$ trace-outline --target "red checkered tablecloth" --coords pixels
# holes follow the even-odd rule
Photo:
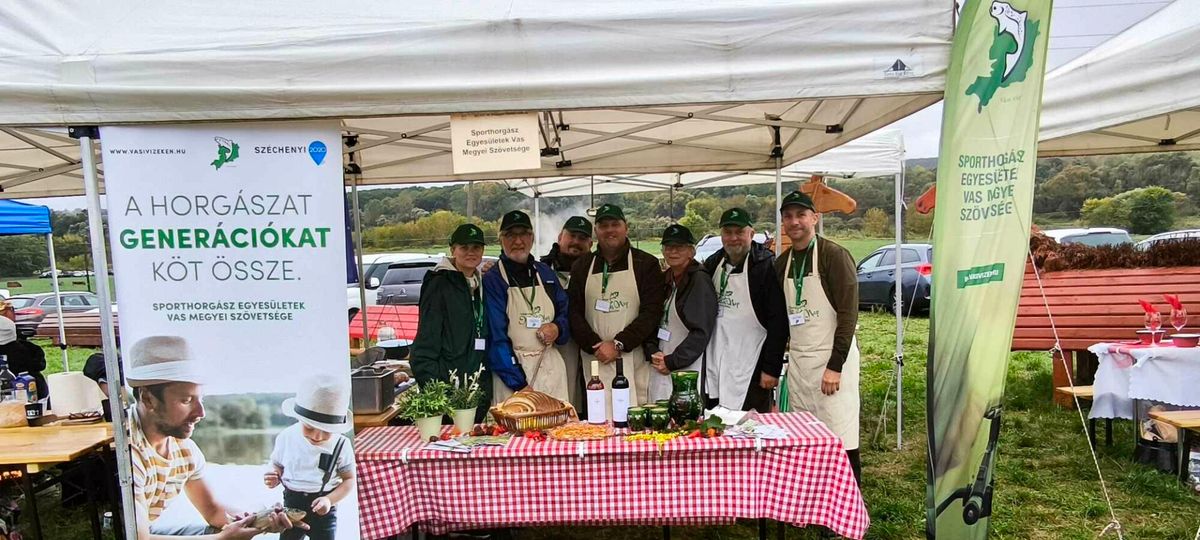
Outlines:
[[[513,440],[505,447],[476,448],[470,455],[425,450],[414,427],[385,427],[365,429],[355,438],[361,535],[366,540],[400,534],[416,524],[435,534],[474,528],[580,525],[595,526],[634,525],[695,525],[729,523],[739,518],[765,518],[798,526],[819,524],[849,538],[863,538],[870,520],[841,441],[809,412],[758,415],[759,422],[781,426],[793,436],[781,440],[674,438],[661,448],[649,441],[626,442],[620,437],[584,442]]]

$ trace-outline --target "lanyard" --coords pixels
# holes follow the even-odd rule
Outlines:
[[[810,242],[805,252],[799,272],[796,272],[793,264],[793,282],[795,293],[795,302],[796,306],[800,305],[802,300],[803,280],[804,273],[807,269],[807,264],[812,252],[812,249],[815,243],[815,236]],[[795,252],[793,249],[793,263],[795,260]]]
[[[484,312],[479,289],[482,287],[478,287],[475,292],[472,293],[472,310],[474,315],[476,335],[477,338],[482,337],[484,322]]]
[[[540,277],[537,273],[536,269],[532,269],[532,262],[530,267],[533,271],[534,282],[530,296],[526,297],[521,287],[518,287],[518,292],[525,301],[532,312],[534,309],[534,302],[536,299],[536,294],[540,284]]]
[[[720,291],[718,297],[718,299],[722,298],[727,289],[729,278],[729,272],[730,266],[727,262],[726,264],[722,266],[722,272],[720,280]]]
[[[664,313],[661,324],[661,327],[666,328],[669,323],[669,315],[672,303],[674,303],[677,287],[673,280],[672,282],[671,292],[664,306]]]
[[[607,291],[607,286],[609,281],[609,277],[608,265],[607,260],[603,260],[602,271],[602,295],[606,295]]]

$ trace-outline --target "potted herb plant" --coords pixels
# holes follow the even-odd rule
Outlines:
[[[452,412],[449,396],[451,388],[446,382],[434,380],[421,385],[404,393],[400,405],[399,415],[414,422],[420,433],[421,441],[427,441],[432,437],[436,438],[440,433],[442,417]]]
[[[482,404],[483,394],[479,381],[483,371],[482,365],[475,373],[469,376],[460,377],[455,369],[450,372],[451,388],[449,394],[450,405],[453,410],[454,425],[460,433],[470,433],[474,425],[478,407]]]

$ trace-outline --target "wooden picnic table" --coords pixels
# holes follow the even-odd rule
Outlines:
[[[1200,410],[1177,410],[1173,411],[1152,411],[1148,413],[1150,417],[1168,424],[1178,429],[1177,443],[1179,478],[1182,482],[1187,482],[1190,449],[1194,433],[1200,433]]]
[[[70,463],[97,452],[107,450],[114,441],[113,427],[109,422],[86,425],[51,425],[39,427],[24,427],[0,429],[0,467],[18,470],[21,474],[21,481],[33,528],[32,538],[36,540],[43,538],[36,500],[34,475],[56,465]],[[102,538],[99,517],[96,510],[94,492],[88,491],[93,535],[96,539]]]

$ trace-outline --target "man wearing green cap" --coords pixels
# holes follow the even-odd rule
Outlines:
[[[507,212],[502,218],[500,229],[502,252],[498,262],[483,276],[490,340],[488,351],[489,365],[495,377],[493,404],[508,398],[514,392],[528,387],[565,401],[569,399],[565,364],[554,344],[564,344],[569,340],[567,295],[550,267],[533,259],[531,253],[534,243],[533,229],[529,216],[520,210]]]
[[[478,267],[481,261],[485,242],[482,230],[474,224],[463,224],[454,231],[450,239],[451,256],[444,258],[424,277],[419,304],[419,325],[412,348],[412,370],[418,385],[435,379],[449,382],[452,369],[461,375],[474,374],[482,365],[485,370],[482,380],[491,380],[490,372],[486,368],[486,347],[489,334]],[[484,395],[490,401],[491,385],[483,385]],[[479,408],[480,413],[486,412],[486,408]]]
[[[783,368],[783,355],[787,340],[786,311],[780,287],[773,268],[774,255],[767,249],[753,240],[754,229],[748,211],[736,207],[724,211],[720,221],[723,248],[704,261],[705,270],[711,273],[718,300],[718,315],[715,329],[707,350],[707,377],[706,392],[723,406],[735,410],[754,410],[765,413],[772,409],[774,392]]]
[[[612,419],[612,404],[611,381],[616,372],[615,362],[622,362],[623,371],[630,384],[630,406],[646,403],[650,367],[645,357],[642,345],[655,334],[661,319],[666,289],[659,263],[654,256],[632,247],[628,240],[628,226],[621,207],[606,203],[596,210],[597,251],[581,256],[573,267],[568,290],[572,339],[580,346],[584,366],[597,359],[601,365],[600,378],[605,384],[607,418]]]
[[[562,288],[569,288],[571,269],[576,260],[592,250],[593,225],[585,216],[571,216],[564,224],[555,243],[547,254],[539,260],[552,268],[558,277]],[[568,339],[566,343],[556,346],[565,363],[569,400],[578,412],[584,410],[585,383],[579,346],[573,339]]]
[[[787,392],[789,409],[810,411],[842,439],[857,478],[862,478],[859,454],[859,354],[855,340],[858,311],[858,288],[856,264],[847,249],[815,233],[819,217],[810,196],[795,190],[781,201],[782,228],[793,244],[775,263],[778,278],[783,288],[788,311],[790,361],[787,373]]]
[[[687,227],[673,223],[665,229],[661,240],[663,256],[668,266],[664,274],[669,290],[664,306],[664,313],[656,335],[646,341],[644,347],[651,360],[653,370],[650,375],[648,399],[654,401],[670,398],[673,389],[669,373],[676,371],[699,371],[702,377],[701,388],[707,383],[703,359],[716,322],[717,300],[711,277],[695,259],[695,238]]]

